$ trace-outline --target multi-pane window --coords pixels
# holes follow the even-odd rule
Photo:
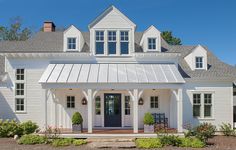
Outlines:
[[[116,54],[116,31],[108,31],[108,54]]]
[[[95,36],[96,40],[96,45],[95,43],[96,50],[96,54],[104,54],[104,31],[96,31],[95,35],[96,33],[96,38]]]
[[[24,112],[25,110],[25,69],[16,69],[15,76],[15,111],[18,112]]]
[[[212,105],[212,94],[204,94],[204,117],[211,117]]]
[[[130,115],[130,96],[125,96],[125,115]]]
[[[76,38],[67,38],[67,49],[74,50],[76,49]]]
[[[212,93],[196,93],[194,94],[193,95],[193,116],[196,117],[207,118],[212,117]]]
[[[156,50],[156,38],[148,38],[148,49],[151,50]]]
[[[19,111],[24,111],[25,110],[24,103],[24,99],[22,98],[16,98],[15,101],[15,110],[21,112]]]
[[[120,48],[121,54],[129,54],[129,32],[127,31],[121,31],[120,34]]]
[[[16,84],[15,90],[15,94],[16,96],[23,95],[24,95],[24,83],[16,83],[15,86]]]
[[[151,96],[150,99],[150,107],[153,108],[159,108],[158,100],[158,96]]]
[[[195,65],[197,69],[202,69],[203,67],[203,57],[196,57],[195,60]]]
[[[96,96],[95,103],[95,111],[96,115],[101,115],[101,99],[99,95],[97,98]]]
[[[16,69],[16,80],[24,80],[24,69]]]
[[[67,96],[67,108],[75,108],[75,96]]]
[[[200,117],[201,113],[201,94],[193,94],[193,116],[196,117]]]

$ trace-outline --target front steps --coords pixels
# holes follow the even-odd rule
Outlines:
[[[88,142],[88,146],[92,148],[125,148],[127,149],[136,148],[135,142],[135,138],[89,138],[87,140]]]

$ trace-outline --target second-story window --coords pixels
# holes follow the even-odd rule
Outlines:
[[[95,48],[96,46],[95,50],[96,48],[96,54],[104,54],[104,31],[96,31],[96,41]]]
[[[76,38],[68,38],[67,41],[67,49],[70,50],[75,50],[76,48]]]
[[[121,31],[120,34],[120,48],[121,54],[129,54],[129,32],[127,31]]]
[[[202,69],[203,67],[203,57],[196,57],[195,60],[195,65],[196,69]]]
[[[116,31],[108,31],[108,54],[116,54]]]
[[[156,50],[156,38],[148,38],[148,49],[151,50]]]

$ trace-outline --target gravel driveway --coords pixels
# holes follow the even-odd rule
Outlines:
[[[91,148],[86,145],[80,146],[78,147],[72,146],[57,148],[55,148],[49,145],[18,145],[13,139],[7,138],[0,138],[0,150],[92,150],[92,148]],[[193,149],[196,150],[236,150],[236,137],[231,137],[217,136],[212,139],[208,142],[212,145],[205,147],[207,148],[199,149]],[[166,147],[161,149],[162,150],[190,150],[189,148],[185,148],[169,147]],[[106,150],[108,150],[107,148]]]

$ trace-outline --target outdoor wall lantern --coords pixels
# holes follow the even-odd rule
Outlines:
[[[139,106],[140,105],[143,105],[144,103],[143,99],[141,97],[138,101]]]
[[[87,101],[85,97],[82,99],[82,105],[87,105]]]

